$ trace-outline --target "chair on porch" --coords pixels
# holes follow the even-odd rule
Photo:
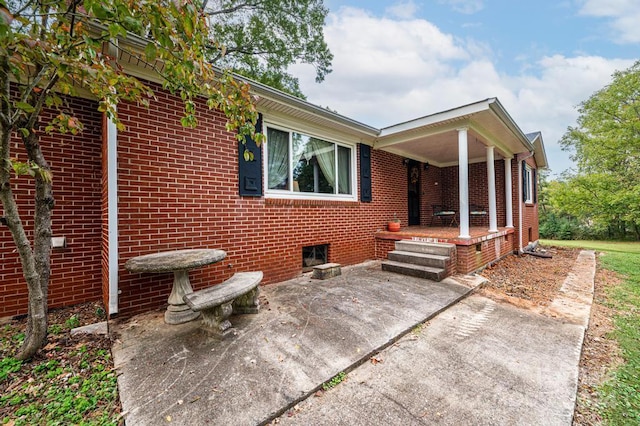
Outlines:
[[[432,226],[434,218],[439,218],[442,226],[448,221],[448,226],[457,225],[456,211],[452,209],[442,205],[432,205],[433,213],[431,223]]]
[[[474,204],[470,204],[469,209],[470,222],[474,220],[474,217],[480,224],[484,225],[484,218],[487,217],[487,212],[485,207],[480,205]]]

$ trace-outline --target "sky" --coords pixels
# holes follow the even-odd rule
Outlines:
[[[315,70],[310,65],[296,65],[291,68],[309,102],[326,107],[368,125],[381,128],[496,96],[524,133],[542,132],[551,174],[555,176],[574,166],[569,153],[562,150],[559,142],[568,127],[575,125],[580,103],[608,84],[614,71],[629,68],[640,56],[640,0],[433,0],[429,1],[325,0],[324,4],[330,11],[324,30],[325,38],[334,56],[331,72],[320,85],[315,82]]]

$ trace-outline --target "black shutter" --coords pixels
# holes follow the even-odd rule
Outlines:
[[[526,195],[527,191],[526,187],[527,187],[526,166],[526,162],[522,160],[522,168],[521,166],[522,172],[522,192],[521,196],[522,198],[522,202],[526,202]]]
[[[262,150],[249,136],[245,136],[246,144],[238,141],[238,162],[239,192],[240,196],[252,196],[259,197],[263,195],[262,172]],[[244,158],[244,150],[250,150],[254,156],[253,160],[247,162]],[[255,128],[257,132],[262,132],[262,115],[260,113]]]
[[[359,144],[359,148],[360,154],[359,158],[360,162],[360,196],[361,202],[372,202],[372,192],[371,169],[371,150],[370,146],[363,144]]]
[[[533,203],[537,203],[537,176],[536,169],[532,169],[532,182],[533,188],[532,201]]]

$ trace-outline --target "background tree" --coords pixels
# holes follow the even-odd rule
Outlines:
[[[577,164],[577,172],[565,177],[551,191],[551,203],[559,210],[579,218],[597,230],[602,230],[610,237],[623,237],[631,233],[640,240],[640,60],[628,69],[614,73],[612,82],[580,105],[577,126],[569,128],[561,142],[565,150],[572,151],[572,158]]]
[[[260,82],[303,98],[298,79],[287,72],[289,66],[298,62],[310,64],[316,68],[316,81],[320,83],[329,72],[333,56],[330,52],[324,39],[323,28],[328,11],[321,0],[204,0],[204,9],[209,19],[211,32],[219,46],[225,46],[222,50],[216,49],[213,59],[215,63],[232,67],[234,71]]]
[[[67,101],[81,88],[99,101],[99,108],[121,128],[116,107],[119,102],[126,101],[147,105],[152,92],[143,82],[123,72],[109,52],[125,49],[128,53],[151,66],[164,80],[164,88],[179,95],[184,103],[183,126],[196,126],[194,97],[206,95],[209,108],[221,109],[228,118],[227,129],[239,132],[239,138],[253,131],[257,115],[246,85],[238,83],[229,73],[215,73],[209,62],[209,47],[219,45],[211,38],[206,18],[202,13],[202,2],[194,0],[113,0],[106,2],[99,0],[0,0],[0,199],[3,209],[3,222],[10,230],[20,258],[29,294],[28,317],[26,336],[17,356],[20,360],[30,358],[42,345],[47,335],[47,297],[50,273],[51,219],[54,206],[52,173],[38,141],[44,133],[75,133],[82,130],[82,123],[72,114]],[[33,179],[35,208],[33,229],[26,230],[12,189],[16,180]],[[56,111],[54,120],[47,123],[40,122],[44,108]],[[137,49],[125,47],[137,45],[126,42],[135,35],[145,36],[136,40],[145,47]],[[24,149],[21,155],[14,148],[18,140]]]

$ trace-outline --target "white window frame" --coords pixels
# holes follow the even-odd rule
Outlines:
[[[264,194],[266,198],[289,199],[328,200],[353,201],[357,201],[358,194],[357,181],[357,145],[350,143],[337,141],[333,138],[323,136],[317,133],[308,131],[303,129],[269,123],[265,123],[264,134],[267,138],[264,148],[263,175]],[[293,191],[292,187],[293,183],[292,144],[292,133],[298,133],[303,135],[320,139],[338,146],[342,146],[350,149],[351,154],[350,163],[351,170],[350,177],[350,187],[353,194],[338,194],[338,184],[335,189],[336,193],[331,194],[323,193],[301,192]],[[268,133],[269,128],[289,133],[289,147],[288,151],[289,173],[288,180],[290,188],[286,190],[269,188],[268,163],[269,148]],[[337,171],[338,157],[336,154],[335,159]]]
[[[533,204],[533,169],[529,164],[525,164],[525,175],[526,187],[522,189],[525,193],[525,203],[529,204]]]

